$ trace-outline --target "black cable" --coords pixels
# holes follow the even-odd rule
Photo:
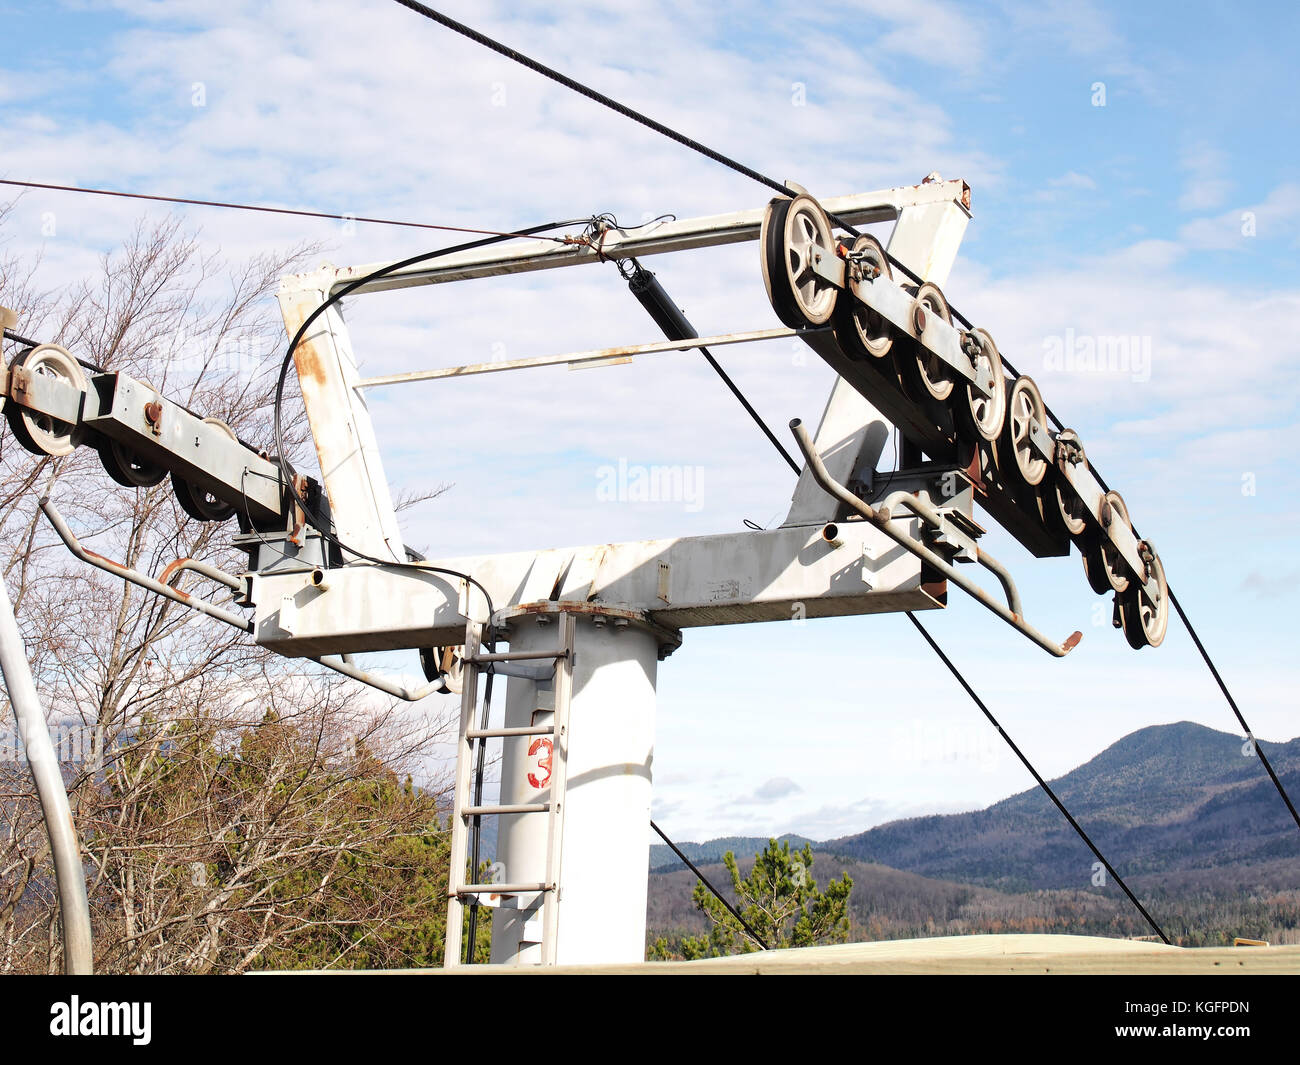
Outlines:
[[[1244,732],[1251,742],[1270,779],[1296,824],[1300,829],[1300,814],[1265,754],[1263,748],[1245,719],[1236,702],[1173,590],[1172,586],[1167,583],[1166,588],[1170,601],[1192,639],[1195,646]],[[1109,487],[1099,473],[1088,464],[1103,492],[1109,492]],[[1136,526],[1131,526],[1135,537],[1139,536]]]
[[[6,328],[3,332],[4,338],[11,340],[22,346],[29,348],[40,346],[43,342],[34,341]],[[82,367],[97,373],[106,372],[103,368],[86,360],[73,356]]]
[[[4,337],[26,347],[34,347],[39,346],[41,342],[35,341],[22,336],[9,328],[4,328],[3,333]]]
[[[1296,823],[1300,828],[1300,815],[1266,756],[1261,744],[1255,737],[1195,630],[1188,619],[1172,588],[1167,588],[1170,600],[1187,629],[1196,647],[1210,671],[1262,763],[1274,785]]]
[[[686,856],[652,819],[650,823],[651,827],[669,847],[673,852],[694,874],[740,924],[762,950],[769,950],[768,945],[748,923],[736,909]]]
[[[471,897],[467,940],[465,950],[465,964],[473,964],[475,951],[480,899],[475,895]],[[485,768],[486,738],[480,736],[477,753],[473,799],[474,806],[480,806],[482,802]],[[481,831],[481,815],[475,814],[472,820],[471,833],[470,876],[477,882],[480,855]],[[494,672],[489,668],[486,678],[480,724],[480,730],[487,730],[489,723]]]
[[[909,611],[905,614],[991,724],[995,727],[1006,743],[1096,857],[1165,944],[1170,944],[1170,940],[1116,871],[1106,859],[1048,784],[1002,727],[979,696],[914,614]]]
[[[1165,943],[1169,940],[1041,776],[999,724],[983,702],[940,648],[913,613],[908,612],[907,616],[972,698],[1069,822]],[[630,288],[672,340],[690,339],[698,335],[652,274],[632,258],[633,272],[628,279]],[[754,420],[797,472],[801,470],[780,445],[761,418],[722,369],[710,358],[711,362]],[[727,907],[737,919],[743,921],[701,874],[652,822],[652,826],[674,851]]]
[[[471,575],[447,568],[407,562],[378,559],[345,544],[327,527],[328,523],[311,509],[297,488],[285,454],[282,419],[283,391],[294,354],[310,326],[330,307],[361,286],[403,268],[444,256],[524,236],[533,236],[572,223],[568,221],[557,221],[436,250],[384,266],[343,286],[308,315],[291,340],[281,365],[277,382],[273,407],[276,456],[286,486],[308,522],[340,551],[376,564],[410,569],[419,572],[434,572],[452,576],[478,588],[486,600],[488,616],[486,644],[491,652],[495,647],[494,604],[486,587]],[[481,798],[486,742],[480,737],[476,761],[476,792]],[[471,826],[471,844],[474,861],[473,876],[477,874],[477,859],[481,834],[481,818],[476,815]],[[477,931],[477,905],[471,905],[470,934],[467,957],[472,959],[474,935]],[[484,714],[488,714],[492,674],[489,670],[485,694]],[[567,242],[560,238],[547,238],[562,244]],[[452,876],[459,875],[462,871],[452,870]]]
[[[736,160],[691,138],[604,94],[416,0],[395,0],[398,4],[467,38],[575,92],[785,196],[793,198],[799,193],[784,183],[771,178]],[[916,284],[923,284],[922,278],[887,252],[888,261]],[[828,214],[831,221],[854,237],[861,235],[857,229],[842,218]],[[950,304],[949,312],[969,329],[972,323]]]
[[[784,195],[795,195],[785,184],[774,180],[715,150],[662,124],[635,110],[448,16],[414,0],[395,0],[402,6],[455,32],[493,51],[654,131]]]
[[[487,601],[489,613],[488,644],[493,647],[495,639],[491,619],[494,609],[490,595],[482,584],[470,575],[445,568],[412,563],[403,560],[375,558],[342,542],[328,527],[328,523],[312,509],[297,488],[284,449],[282,412],[284,385],[295,353],[307,331],[320,315],[359,287],[404,268],[445,256],[525,236],[531,236],[571,223],[562,221],[549,223],[506,234],[493,236],[420,254],[379,268],[342,286],[309,314],[291,339],[279,371],[273,405],[275,454],[274,459],[279,466],[287,489],[309,523],[340,551],[376,564],[411,569],[418,572],[438,572],[464,580],[480,590]],[[562,244],[567,242],[560,238],[546,238]]]
[[[1169,942],[1162,931],[1041,776],[1002,728],[981,700],[915,616],[909,611],[908,617],[947,666],[1047,794],[1143,915],[1165,942]],[[626,275],[631,289],[670,339],[683,340],[699,336],[652,274],[632,259],[633,270],[631,276]],[[797,472],[801,470],[780,445],[761,418],[734,384],[714,362],[715,367],[760,427]],[[673,850],[686,860],[674,846]]]
[[[634,257],[619,263],[620,273],[628,283],[630,290],[660,327],[667,338],[676,341],[696,338],[699,334],[685,317],[652,272],[645,269]],[[755,423],[778,451],[797,476],[801,473],[801,468],[747,398],[706,347],[697,348]],[[632,264],[630,274],[623,269],[623,262]]]

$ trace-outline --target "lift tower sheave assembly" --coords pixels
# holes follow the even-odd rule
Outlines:
[[[1053,431],[1035,382],[1009,373],[989,332],[956,323],[942,291],[971,214],[968,186],[935,178],[918,185],[818,202],[804,192],[730,215],[658,222],[626,231],[596,217],[582,235],[468,249],[399,268],[333,266],[284,279],[278,300],[290,338],[307,326],[292,355],[322,474],[320,483],[126,375],[83,367],[66,349],[42,344],[21,352],[5,371],[6,416],[23,446],[50,456],[93,445],[114,481],[144,487],[170,476],[181,505],[197,521],[238,519],[249,568],[235,575],[181,559],[154,578],[85,550],[50,500],[41,503],[60,538],[84,561],[250,633],[256,642],[285,656],[311,659],[401,700],[457,690],[461,703],[453,809],[446,965],[461,964],[463,907],[480,904],[493,914],[492,961],[511,964],[630,962],[643,958],[657,671],[690,627],[940,609],[954,586],[1053,656],[1065,656],[1079,640],[1078,632],[1059,642],[1031,625],[1011,572],[979,546],[987,516],[1039,558],[1079,547],[1090,587],[1115,594],[1115,621],[1134,648],[1160,644],[1168,621],[1169,596],[1158,554],[1135,534],[1122,497],[1101,487],[1073,430]],[[372,388],[471,375],[604,361],[783,338],[799,338],[838,374],[816,432],[790,424],[804,461],[784,524],[776,529],[411,562],[401,538],[367,403]],[[354,294],[668,254],[745,241],[758,242],[765,290],[782,325],[699,338],[677,311],[657,316],[672,338],[663,342],[361,377],[335,293]],[[354,653],[419,649],[428,682],[413,688],[355,665]],[[501,745],[501,786],[496,802],[476,801],[472,768],[487,743]],[[195,569],[235,592],[235,610],[181,593],[173,582],[184,569]],[[498,817],[498,848],[486,881],[470,865],[472,830],[485,817]],[[488,671],[507,678],[504,724],[492,725],[481,703]],[[896,427],[904,439],[902,469],[881,471],[881,452]],[[889,245],[838,228],[893,221]],[[969,575],[987,569],[997,591]]]

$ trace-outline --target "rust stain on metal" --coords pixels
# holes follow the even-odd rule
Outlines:
[[[186,563],[191,560],[187,557],[177,559],[166,566],[159,576],[158,580],[164,584],[169,584],[171,576],[182,568]]]
[[[26,396],[29,390],[31,375],[29,371],[20,366],[11,367],[10,387],[12,396],[16,399]]]
[[[145,405],[144,410],[145,419],[155,436],[161,436],[161,426],[163,409],[160,400],[155,400]]]
[[[313,342],[307,337],[303,337],[294,351],[294,364],[300,380],[309,379],[320,388],[324,388],[328,382],[324,366]],[[289,336],[294,335],[302,326],[307,316],[301,304],[294,304],[293,309],[293,325]]]
[[[944,605],[947,603],[948,583],[946,579],[943,580],[921,583],[921,590]]]
[[[300,379],[310,379],[318,388],[324,388],[327,383],[327,379],[324,367],[314,345],[305,338],[298,346],[294,354],[295,366]]]
[[[512,613],[525,614],[549,614],[566,613],[589,616],[602,616],[635,620],[645,620],[647,615],[642,611],[613,607],[598,603],[575,600],[546,600],[537,602],[517,605],[510,608]]]
[[[963,471],[970,480],[975,488],[984,496],[988,496],[988,486],[984,478],[984,461],[985,455],[983,447],[977,445],[973,451],[971,459]]]

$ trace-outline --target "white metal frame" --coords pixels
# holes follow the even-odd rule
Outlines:
[[[336,304],[323,314],[294,357],[335,525],[341,540],[379,558],[404,559],[402,543],[363,388],[420,377],[402,374],[362,381],[345,324]],[[757,240],[765,207],[702,218],[670,221],[629,230],[609,230],[595,243],[530,240],[475,249],[400,270],[355,289],[356,294],[597,263],[616,257],[639,257]],[[961,180],[937,181],[823,200],[826,210],[854,225],[897,220],[891,247],[904,263],[921,265],[930,276],[947,276],[969,216],[969,188]],[[376,271],[385,263],[346,267],[329,266],[283,279],[279,297],[287,332],[292,337],[304,320],[338,288]],[[550,360],[571,362],[608,357],[597,353],[579,353]],[[517,360],[518,365],[498,364],[499,370],[549,364],[538,360]],[[425,377],[456,376],[455,368],[422,372]],[[683,350],[668,345],[657,350]]]
[[[580,818],[566,802],[564,779],[571,740],[567,719],[574,656],[587,654],[588,684],[616,694],[586,697],[584,781],[616,779],[633,765],[626,743],[610,764],[589,765],[593,750],[617,748],[621,718],[653,742],[653,672],[637,698],[615,678],[635,660],[610,635],[629,623],[656,630],[649,663],[673,650],[687,626],[937,608],[945,602],[946,583],[926,574],[935,568],[958,580],[946,558],[976,559],[969,487],[951,498],[914,497],[891,497],[893,508],[840,523],[841,505],[826,488],[876,463],[889,428],[882,415],[855,390],[836,380],[814,448],[804,433],[799,440],[818,468],[800,476],[787,523],[775,530],[441,560],[420,575],[405,566],[354,563],[329,570],[327,580],[312,572],[248,575],[257,642],[292,656],[464,644],[471,662],[464,677],[455,792],[448,910],[447,965],[461,957],[463,900],[489,887],[465,882],[468,821],[476,814],[545,818],[545,882],[494,885],[498,893],[542,894],[542,932],[540,960],[549,963],[607,949],[597,928],[570,905],[560,925],[562,839],[567,869],[590,870],[613,833],[643,833],[648,790],[597,803],[592,791]],[[592,350],[360,378],[342,317],[335,306],[322,316],[295,358],[335,524],[342,539],[377,557],[403,561],[403,549],[363,392],[377,386],[563,364],[588,365],[629,357],[797,335],[817,344],[810,332],[771,328],[706,338]],[[563,748],[548,801],[473,808],[469,791],[475,741],[518,742],[529,727],[476,727],[481,624],[512,616],[512,634],[526,645],[536,635],[516,627],[534,611],[560,614],[567,655],[556,662],[555,739]],[[573,238],[568,244],[536,240],[476,249],[396,272],[354,290],[359,293],[556,268],[757,240],[766,207]],[[895,256],[925,279],[945,279],[969,218],[969,190],[961,181],[935,182],[822,201],[827,210],[854,225],[897,220],[889,248]],[[280,301],[289,335],[338,288],[376,270],[374,265],[323,269],[283,280]],[[496,617],[467,620],[469,589],[437,568],[471,573],[490,591]],[[625,854],[606,879],[618,884],[644,880],[646,855]],[[515,674],[509,691],[523,698],[534,682]],[[520,854],[537,854],[538,835],[526,833]],[[574,611],[588,615],[586,636],[576,635]],[[632,925],[643,927],[643,912],[618,913]]]

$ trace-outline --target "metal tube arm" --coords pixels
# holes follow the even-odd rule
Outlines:
[[[902,547],[925,562],[1045,650],[1057,657],[1063,657],[1081,641],[1081,633],[1076,631],[1060,645],[1026,623],[1018,610],[1004,605],[991,597],[987,591],[970,580],[947,561],[924,545],[892,527],[888,507],[873,508],[831,477],[799,419],[793,419],[790,426],[814,479],[825,491],[871,522]],[[991,557],[980,553],[980,562],[1000,577],[1009,600],[1015,607],[1019,607],[1019,597],[1009,573]],[[924,520],[933,522],[939,515],[924,502],[910,495],[899,501],[897,492],[891,499],[911,507]]]
[[[890,514],[899,506],[906,506],[924,520],[935,526],[941,525],[942,515],[927,502],[915,495],[904,491],[897,491],[886,497],[880,508],[883,513]],[[1008,601],[1008,606],[1012,613],[1018,616],[1024,612],[1018,590],[1009,571],[996,559],[976,546],[975,549],[977,561],[996,575],[1002,585]]]
[[[84,548],[68,527],[62,516],[47,495],[39,499],[39,505],[60,538],[74,556],[89,564],[191,609],[198,611],[251,634],[254,628],[252,621],[174,588],[152,577]]]
[[[41,497],[40,507],[63,542],[74,556],[89,564],[182,605],[198,611],[248,633],[254,632],[254,622],[174,588],[167,584],[84,548],[68,527],[61,514],[48,497]],[[334,658],[311,658],[316,662],[334,671],[403,700],[414,702],[438,691],[441,686],[439,682],[433,682],[413,690]],[[163,574],[169,579],[182,569],[192,570],[236,590],[240,588],[238,579],[214,567],[187,559],[182,559],[169,565]]]

